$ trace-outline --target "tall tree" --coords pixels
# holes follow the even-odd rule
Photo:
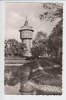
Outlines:
[[[46,51],[45,40],[46,42],[46,33],[44,33],[40,31],[41,32],[38,32],[34,40],[33,41],[33,47],[31,48],[31,52],[34,57],[37,58],[40,56],[42,56]]]
[[[56,19],[60,19],[60,20],[53,29],[51,34],[50,34],[49,38],[47,42],[47,52],[53,56],[60,57],[62,54],[62,31],[63,17],[63,4],[61,3],[43,3],[44,13],[42,14],[40,14],[40,19],[43,20],[44,20],[44,19],[48,21],[48,20],[51,21],[55,21]]]
[[[55,27],[52,32],[50,36],[49,37],[48,42],[48,46],[50,50],[50,52],[54,52],[55,56],[57,57],[61,57],[62,55],[62,21],[60,21]]]

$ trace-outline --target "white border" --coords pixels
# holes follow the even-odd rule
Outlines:
[[[0,99],[3,100],[23,100],[21,99],[26,100],[35,100],[33,99],[37,100],[35,99],[41,100],[45,100],[43,99],[51,100],[49,99],[54,100],[52,99],[57,100],[55,99],[60,100],[58,99],[63,100],[65,100],[66,98],[66,76],[65,78],[66,74],[66,68],[65,64],[66,60],[66,51],[65,53],[66,49],[65,46],[66,48],[66,43],[65,45],[66,41],[66,1],[58,1],[60,0],[56,1],[42,1],[44,0],[40,1],[29,1],[25,0],[27,1],[0,1]],[[25,96],[19,95],[4,95],[4,39],[5,27],[4,29],[5,25],[4,22],[5,24],[5,2],[57,2],[64,3],[64,5],[63,10],[64,8],[63,17],[63,91],[62,89],[63,93],[61,96],[56,95],[56,96],[52,95],[48,96],[50,95],[38,96],[27,96],[23,95]]]

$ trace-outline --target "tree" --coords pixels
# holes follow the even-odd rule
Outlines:
[[[44,13],[42,14],[40,14],[40,19],[42,20],[46,19],[47,20],[53,21],[59,18],[61,19],[63,16],[63,4],[61,3],[43,3]]]
[[[43,3],[44,13],[42,14],[40,14],[40,19],[42,20],[46,20],[53,21],[60,18],[60,20],[53,29],[52,32],[49,37],[47,41],[47,53],[50,54],[52,55],[50,56],[60,57],[62,54],[62,29],[63,15],[63,4],[61,3]]]
[[[6,41],[5,48],[5,56],[8,56],[6,55],[11,56],[23,56],[26,51],[26,47],[25,44],[21,43],[20,44],[17,40],[13,39],[10,39]]]
[[[54,55],[57,57],[61,57],[62,55],[62,21],[60,21],[55,27],[52,32],[50,36],[49,35],[48,43],[48,47],[50,50],[50,52],[54,52]]]
[[[34,57],[37,58],[40,56],[42,56],[46,51],[45,40],[46,42],[46,33],[44,33],[40,31],[41,32],[38,32],[34,40],[33,41],[33,47],[31,48],[31,52]]]
[[[19,46],[18,55],[20,56],[24,56],[25,52],[26,54],[27,49],[26,45],[24,43],[20,43]]]

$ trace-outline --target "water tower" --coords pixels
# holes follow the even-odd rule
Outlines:
[[[26,44],[27,48],[27,53],[26,51],[25,56],[31,56],[31,54],[30,50],[32,46],[32,42],[33,34],[34,31],[32,27],[30,26],[29,25],[26,17],[26,20],[23,26],[19,28],[21,29],[19,30],[20,32],[20,38],[22,41],[22,43]]]

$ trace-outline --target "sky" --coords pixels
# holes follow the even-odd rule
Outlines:
[[[6,40],[11,39],[15,39],[19,41],[20,42],[21,41],[20,38],[20,32],[19,31],[20,27],[24,25],[24,24],[27,16],[27,20],[29,24],[29,26],[32,26],[34,30],[33,36],[33,40],[34,39],[38,31],[41,31],[47,33],[48,36],[51,32],[54,26],[57,24],[58,20],[58,19],[52,22],[46,20],[42,20],[42,22],[39,17],[40,14],[44,13],[45,9],[43,8],[43,4],[41,3],[23,3],[19,2],[21,3],[15,2],[16,3],[12,2],[11,3],[9,2],[7,3],[6,1],[5,6],[5,38]]]

